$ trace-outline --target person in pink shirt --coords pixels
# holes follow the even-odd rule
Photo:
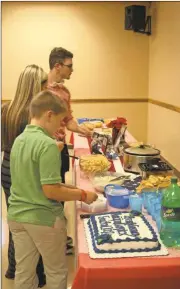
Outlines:
[[[69,80],[73,71],[73,54],[69,51],[61,47],[55,47],[51,52],[49,56],[49,65],[50,71],[48,75],[48,82],[47,89],[55,93],[62,99],[67,103],[68,109],[68,114],[60,124],[59,129],[55,132],[55,137],[58,142],[63,142],[64,146],[63,150],[61,152],[61,157],[62,163],[61,174],[62,182],[65,183],[65,174],[69,169],[69,159],[68,150],[65,137],[65,129],[68,129],[69,131],[78,133],[85,136],[91,136],[91,131],[78,125],[77,121],[73,118],[71,104],[71,96],[69,91],[64,84],[64,80]],[[72,254],[73,250],[72,242],[72,238],[67,237],[67,254]]]

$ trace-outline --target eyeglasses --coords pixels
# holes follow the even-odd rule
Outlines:
[[[73,68],[73,64],[67,64],[61,63],[61,65],[65,66],[71,69]]]

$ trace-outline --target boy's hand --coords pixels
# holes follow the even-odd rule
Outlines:
[[[60,152],[62,151],[64,147],[64,143],[60,141],[56,141],[56,143]]]
[[[94,202],[95,201],[97,201],[95,200],[99,197],[98,196],[96,193],[92,192],[86,191],[87,196],[85,201],[84,202],[88,204],[90,204]]]

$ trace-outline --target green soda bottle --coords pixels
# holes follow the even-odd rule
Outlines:
[[[171,180],[171,184],[168,188],[164,190],[162,199],[161,220],[161,226],[160,235],[161,239],[165,245],[165,246],[170,247],[180,248],[180,188],[177,183],[178,181],[177,177],[172,177]]]

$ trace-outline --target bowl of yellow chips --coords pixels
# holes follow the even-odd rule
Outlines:
[[[84,173],[89,174],[95,174],[103,172],[108,171],[109,167],[110,169],[111,164],[105,156],[99,154],[97,155],[90,155],[82,156],[80,159],[80,168]]]
[[[171,183],[171,178],[172,176],[153,175],[152,175],[150,175],[146,180],[142,180],[140,184],[136,189],[137,194],[138,193],[141,193],[146,191],[150,191],[148,190],[151,189],[151,191],[155,191],[159,189],[163,189],[169,187]]]

